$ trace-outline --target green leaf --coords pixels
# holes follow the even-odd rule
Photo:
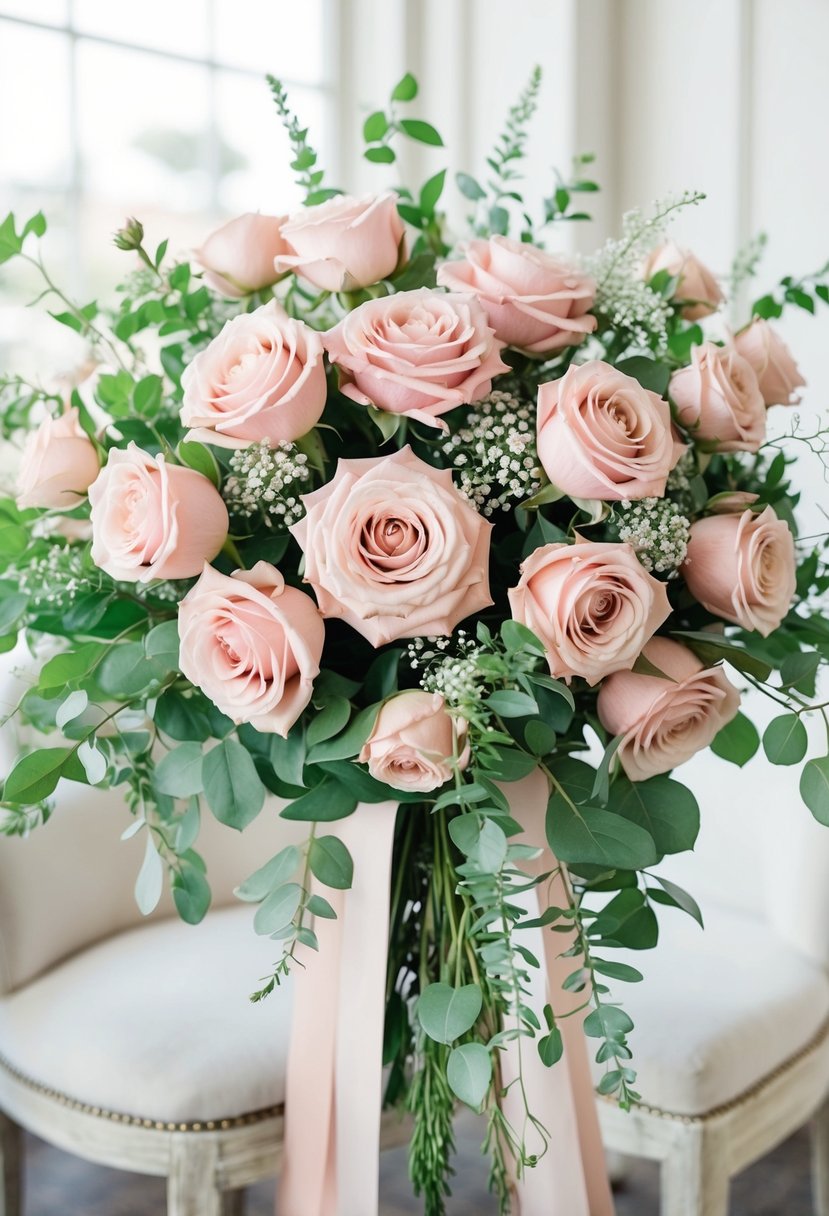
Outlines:
[[[387,117],[383,111],[375,111],[366,118],[363,127],[363,132],[364,138],[367,143],[374,143],[380,141],[386,133],[389,125]]]
[[[360,801],[372,803],[387,801],[402,802],[423,802],[423,795],[416,792],[396,789],[374,778],[361,766],[351,761],[324,761],[319,766],[325,773],[333,777]]]
[[[545,655],[545,648],[540,639],[526,626],[511,619],[506,619],[501,625],[500,634],[505,646],[510,654],[516,654],[523,650],[539,655]]]
[[[154,842],[152,832],[147,832],[146,847],[143,861],[136,880],[134,891],[135,899],[140,912],[145,916],[150,914],[158,904],[163,890],[163,863]]]
[[[584,1032],[590,1037],[609,1039],[618,1042],[633,1029],[633,1021],[619,1006],[603,1005],[589,1013],[584,1022]]]
[[[693,848],[699,832],[700,814],[696,799],[691,790],[677,781],[665,776],[658,776],[639,782],[633,782],[621,775],[614,784],[610,809],[646,830],[653,842],[659,855],[679,853]]]
[[[460,191],[464,196],[472,201],[477,201],[486,197],[486,192],[475,179],[468,174],[462,172],[458,172],[455,177],[456,183]]]
[[[490,768],[488,760],[485,772],[492,776],[494,780],[507,783],[520,780],[534,771],[537,766],[537,761],[535,757],[511,747],[497,745],[491,749],[496,754]]]
[[[54,791],[68,761],[74,754],[74,750],[63,747],[52,747],[38,750],[23,757],[15,764],[5,781],[3,789],[3,800],[24,805],[30,805],[40,802]]]
[[[310,750],[307,759],[309,763],[331,760],[349,759],[357,755],[373,729],[380,708],[379,704],[368,707],[354,716],[345,731],[334,738],[318,744]]]
[[[272,892],[259,906],[254,919],[254,931],[260,935],[272,935],[286,929],[292,922],[300,905],[304,893],[302,886],[296,883],[286,883]]]
[[[300,850],[294,845],[288,845],[252,874],[233,892],[238,898],[246,902],[259,902],[268,896],[270,892],[288,881],[296,872],[300,864],[301,856]]]
[[[700,631],[676,631],[671,636],[686,644],[703,662],[712,665],[722,660],[726,660],[737,669],[752,675],[762,681],[767,680],[773,669],[770,665],[742,648],[714,634]]]
[[[444,982],[430,984],[424,988],[417,1002],[416,1011],[419,1023],[426,1034],[435,1041],[447,1044],[451,1043],[472,1028],[477,1020],[482,1006],[482,991],[476,984],[470,984],[455,988]]]
[[[43,211],[39,211],[27,220],[22,230],[21,238],[24,238],[31,233],[40,239],[45,233],[47,228],[47,224]]]
[[[194,844],[198,836],[201,824],[200,804],[198,797],[194,796],[190,800],[187,810],[177,824],[175,840],[175,851],[179,854],[186,853]]]
[[[556,791],[549,800],[546,819],[547,838],[554,853],[561,861],[594,864],[610,869],[642,869],[655,863],[659,858],[652,838],[644,828],[619,815],[591,806],[574,806]]]
[[[421,120],[413,119],[401,119],[398,126],[408,137],[425,144],[433,146],[443,146],[443,141],[437,130],[430,124]]]
[[[337,915],[334,909],[327,899],[317,894],[313,894],[308,898],[306,906],[308,911],[311,915],[317,916],[326,919],[337,919]]]
[[[22,247],[22,239],[16,233],[14,217],[13,213],[9,213],[0,225],[0,265],[20,252]]]
[[[181,440],[176,449],[176,454],[183,465],[198,472],[209,479],[218,489],[221,485],[221,473],[215,457],[208,447],[200,443],[189,440]]]
[[[380,146],[370,147],[365,150],[364,157],[371,162],[376,163],[393,163],[396,158],[394,150],[385,144]]]
[[[703,916],[700,907],[691,895],[681,887],[669,880],[654,874],[650,876],[657,881],[663,889],[662,892],[649,888],[650,897],[658,902],[670,904],[685,912],[698,922],[700,926],[704,928]]]
[[[39,689],[46,690],[60,688],[86,676],[106,651],[106,647],[96,643],[87,643],[72,650],[56,655],[45,664],[41,670],[38,682]]]
[[[755,755],[760,745],[760,736],[755,726],[742,712],[738,712],[732,720],[718,732],[711,745],[711,749],[717,756],[742,767]]]
[[[155,415],[158,411],[163,396],[163,383],[160,376],[152,374],[143,378],[135,384],[132,396],[135,411],[140,414]]]
[[[320,882],[329,887],[336,889],[347,889],[351,887],[353,879],[353,861],[347,848],[339,838],[330,835],[313,838],[310,845],[308,858],[311,871]]]
[[[800,792],[804,802],[818,821],[829,827],[829,756],[823,756],[809,761],[804,767],[800,781]]]
[[[658,362],[643,356],[635,356],[620,361],[615,365],[618,370],[634,378],[645,388],[656,393],[660,396],[664,396],[668,386],[672,369],[666,364]]]
[[[444,189],[446,170],[444,169],[428,179],[421,189],[419,199],[421,212],[429,218],[434,215],[435,209]]]
[[[143,642],[128,642],[113,646],[98,667],[96,677],[97,682],[103,692],[113,697],[127,699],[145,691],[166,673],[161,672],[154,662],[145,656]]]
[[[637,888],[627,888],[619,892],[602,910],[592,923],[589,930],[591,937],[600,937],[606,943],[633,949],[649,949],[656,945],[658,938],[658,923],[642,892]]]
[[[639,982],[643,980],[643,974],[631,965],[606,960],[594,959],[593,964],[595,971],[604,976],[624,982]]]
[[[204,787],[202,774],[203,758],[200,742],[185,742],[168,752],[157,765],[153,777],[153,784],[157,790],[174,798],[184,798],[200,793]]]
[[[203,761],[204,792],[208,805],[216,818],[227,826],[241,830],[256,818],[264,805],[265,788],[258,775],[252,758],[245,748],[235,739],[228,737],[207,753]]]
[[[607,803],[609,796],[610,769],[614,757],[625,736],[620,734],[611,739],[604,751],[601,762],[597,768],[591,795],[591,800],[596,800],[603,804]]]
[[[297,786],[304,786],[303,772],[306,753],[305,737],[302,727],[299,723],[289,733],[287,737],[273,735],[270,745],[270,761],[277,775],[286,783]]]
[[[808,693],[813,689],[815,676],[822,660],[821,655],[814,651],[801,651],[787,655],[780,668],[781,688],[798,688],[801,684],[806,686],[801,690]]]
[[[154,660],[156,665],[166,673],[178,672],[179,666],[179,637],[177,621],[167,621],[156,626],[145,636],[144,645],[147,658]]]
[[[337,734],[349,720],[351,712],[351,706],[348,700],[343,697],[333,697],[317,714],[309,724],[306,735],[306,740],[309,751],[318,743],[322,742]]]
[[[208,911],[211,901],[211,889],[203,872],[197,866],[184,864],[174,875],[172,881],[172,892],[175,905],[181,919],[189,924],[197,924],[201,922]]]
[[[356,809],[358,798],[336,779],[326,777],[322,782],[300,798],[286,806],[280,813],[281,817],[289,820],[327,822],[337,820],[348,816]]]
[[[197,698],[186,696],[175,690],[169,689],[158,698],[154,715],[154,720],[157,727],[163,734],[177,741],[188,741],[205,742],[211,735],[210,721],[200,709]]]
[[[450,1088],[455,1095],[474,1110],[479,1110],[489,1089],[492,1076],[492,1062],[490,1053],[482,1043],[467,1043],[455,1048],[450,1052],[447,1063],[447,1080]]]
[[[499,690],[490,695],[486,700],[486,704],[498,715],[502,717],[523,717],[538,714],[539,710],[537,703],[534,698],[525,693],[512,690]]]
[[[63,730],[67,724],[83,714],[88,705],[89,698],[86,690],[77,690],[70,693],[61,704],[55,719],[57,728]]]
[[[0,599],[0,634],[5,635],[16,626],[23,616],[28,605],[28,596],[20,591],[7,595],[3,595]]]
[[[805,755],[808,747],[808,738],[806,729],[798,715],[794,713],[787,713],[777,717],[770,722],[763,734],[763,747],[766,755],[770,762],[777,765],[787,766],[799,763]]]
[[[564,1050],[563,1038],[559,1028],[555,1025],[547,1035],[540,1037],[537,1045],[540,1058],[546,1067],[552,1067],[562,1058]]]
[[[394,88],[391,94],[391,101],[408,101],[412,100],[417,96],[418,90],[418,85],[414,76],[410,73],[406,73]]]

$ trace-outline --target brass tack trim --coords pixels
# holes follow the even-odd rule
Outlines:
[[[76,1112],[112,1122],[159,1131],[169,1131],[189,1134],[248,1126],[278,1117],[285,1112],[282,1104],[260,1109],[227,1119],[189,1122],[173,1122],[155,1121],[142,1116],[113,1111],[82,1102],[68,1095],[44,1085],[23,1073],[0,1054],[0,1068],[16,1081],[36,1093]]]
[[[786,1074],[825,1043],[829,1035],[829,1017],[805,1045],[753,1085],[735,1097],[701,1114],[694,1115],[680,1114],[640,1102],[633,1103],[633,1109],[671,1121],[687,1124],[701,1124],[735,1110],[750,1101],[774,1082]],[[612,1095],[597,1095],[601,1102],[617,1105]]]

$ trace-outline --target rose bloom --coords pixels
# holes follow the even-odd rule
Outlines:
[[[305,554],[305,580],[313,585],[323,617],[341,617],[376,647],[400,637],[450,634],[458,621],[490,605],[488,561],[491,524],[485,521],[454,486],[450,469],[436,470],[417,457],[407,446],[387,457],[339,461],[334,478],[320,489],[301,497],[307,509],[305,517],[290,528]]]
[[[68,510],[77,505],[85,496],[88,488],[98,475],[100,467],[98,452],[80,424],[78,409],[73,407],[58,416],[45,418],[36,430],[28,435],[21,455],[16,487],[18,508],[24,509],[33,507]]]
[[[493,377],[510,370],[500,357],[501,343],[496,341],[483,308],[473,296],[442,293],[423,288],[369,301],[347,314],[340,323],[323,336],[330,359],[340,370],[340,391],[358,403],[409,416],[432,426],[444,426],[435,419],[457,406],[482,399],[491,389]]]
[[[260,731],[286,735],[310,701],[324,643],[324,624],[310,595],[286,585],[280,571],[261,560],[250,570],[237,570],[229,577],[208,565],[179,607],[180,665],[182,673],[235,723],[247,722]]]
[[[228,298],[240,298],[270,286],[281,276],[273,264],[277,255],[288,251],[280,229],[287,218],[251,213],[246,213],[231,220],[210,235],[199,249],[194,252],[194,258],[204,269],[204,281],[217,292]]]
[[[757,377],[760,391],[767,406],[778,404],[787,405],[797,404],[800,398],[796,390],[806,383],[788,347],[773,328],[765,319],[756,318],[733,338],[733,344],[738,353],[751,365]]]
[[[757,516],[749,510],[740,515],[721,515],[705,517],[692,524],[686,558],[680,570],[690,592],[709,612],[750,630],[755,630],[765,637],[777,629],[791,606],[796,587],[796,564],[794,540],[788,525],[768,506]]]
[[[119,581],[146,582],[155,579],[179,579],[193,577],[219,552],[226,538],[229,524],[227,509],[218,491],[209,479],[193,469],[167,463],[163,456],[153,457],[131,442],[126,450],[111,449],[106,464],[89,490],[92,531],[91,557],[97,566]]]
[[[212,342],[192,360],[183,373],[182,423],[190,429],[188,438],[227,448],[240,448],[266,439],[272,446],[299,438],[312,429],[324,410],[327,392],[321,336],[302,322],[289,317],[274,300],[250,313],[244,313],[231,319]]]
[[[721,452],[741,451],[756,452],[764,440],[766,431],[766,408],[753,367],[732,347],[724,347],[708,342],[692,348],[690,365],[675,372],[670,379],[669,392],[676,406],[679,423],[690,431],[694,440]]]
[[[275,266],[278,272],[294,271],[319,289],[331,292],[351,291],[374,284],[392,274],[403,254],[404,225],[397,211],[396,194],[390,192],[377,196],[369,196],[359,199],[343,195],[314,206],[305,208],[290,217],[280,230],[289,248],[277,255]]]
[[[575,367],[571,366],[562,378],[540,385],[538,398],[537,435],[539,459],[550,481],[567,495],[613,501],[664,495],[667,476],[677,459],[668,404],[655,393],[642,387],[639,382],[599,360]]]
[[[713,273],[691,252],[680,248],[673,242],[669,241],[656,248],[649,257],[644,268],[644,276],[647,282],[662,270],[667,271],[671,277],[679,278],[673,296],[676,301],[684,304],[681,315],[688,320],[696,321],[715,312],[724,299],[723,294]]]
[[[596,328],[596,319],[588,312],[595,297],[595,282],[572,262],[531,245],[497,235],[487,240],[473,240],[465,248],[465,260],[445,263],[438,269],[437,282],[455,293],[473,292],[484,306],[497,338],[507,344],[533,355],[546,355],[570,345],[577,345]]]
[[[739,712],[740,695],[719,666],[707,668],[689,649],[669,639],[656,636],[644,647],[644,656],[668,678],[625,671],[614,673],[602,684],[597,701],[598,714],[603,726],[614,736],[623,735],[616,755],[628,777],[635,782],[671,770],[711,744],[716,734]]]
[[[583,678],[592,686],[612,672],[630,668],[650,638],[671,613],[665,585],[648,573],[642,566],[630,544],[583,542],[573,544],[553,543],[534,550],[522,564],[519,584],[508,592],[513,619],[530,628],[544,644],[551,675],[571,680],[575,675]]]
[[[410,689],[392,697],[382,706],[373,729],[358,758],[361,763],[367,763],[371,775],[376,779],[400,790],[430,792],[445,784],[453,776],[453,757],[457,756],[458,766],[462,771],[469,764],[470,750],[467,740],[467,723],[462,719],[455,719],[448,713],[442,694]]]

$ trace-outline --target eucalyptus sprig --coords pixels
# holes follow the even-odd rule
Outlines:
[[[287,91],[279,79],[269,73],[267,80],[280,119],[290,141],[293,157],[290,167],[295,171],[298,184],[305,190],[304,202],[306,206],[317,205],[343,192],[337,188],[329,188],[322,185],[325,175],[324,169],[318,168],[318,155],[308,140],[308,128],[302,127],[298,118],[289,106]]]

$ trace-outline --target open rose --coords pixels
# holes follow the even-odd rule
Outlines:
[[[427,792],[434,791],[453,777],[453,757],[457,756],[460,770],[467,768],[470,756],[466,722],[452,717],[448,712],[442,694],[410,689],[392,697],[381,708],[374,727],[359,756],[359,761],[368,764],[370,775],[396,789]]]
[[[444,263],[438,270],[437,282],[455,293],[472,292],[480,299],[499,340],[534,355],[547,355],[566,346],[579,344],[596,326],[596,319],[588,313],[595,296],[595,282],[572,262],[560,256],[547,253],[535,246],[496,235],[487,240],[473,240],[465,247],[465,260]]]
[[[333,292],[350,291],[377,283],[394,271],[402,254],[404,226],[397,211],[396,194],[387,193],[358,199],[348,196],[338,196],[318,205],[306,208],[292,216],[282,226],[282,235],[289,247],[276,257],[276,269],[281,272],[293,270],[319,289]]]
[[[661,271],[667,271],[670,276],[678,279],[672,298],[684,305],[681,310],[684,319],[696,321],[714,313],[723,301],[723,294],[713,273],[692,253],[669,241],[661,245],[651,253],[644,267],[644,276],[647,282]]]
[[[798,404],[799,398],[796,390],[806,383],[788,347],[773,328],[765,319],[756,318],[733,338],[733,344],[738,353],[751,365],[757,377],[760,391],[767,406],[778,404],[787,405]]]
[[[778,518],[770,506],[756,516],[749,509],[740,515],[720,515],[703,518],[692,524],[686,558],[681,570],[691,594],[713,614],[767,636],[777,629],[792,604],[796,582],[796,562],[793,536],[787,524]]]
[[[310,701],[324,643],[324,624],[312,599],[304,592],[286,585],[278,569],[261,560],[249,571],[238,570],[228,577],[208,565],[179,607],[180,665],[182,673],[235,723],[247,722],[260,731],[286,735]]]
[[[531,629],[545,645],[551,675],[569,680],[576,675],[593,685],[610,673],[632,667],[644,646],[671,612],[665,585],[645,571],[630,544],[581,542],[575,544],[553,543],[534,550],[522,564],[519,584],[508,592],[513,618]]]
[[[484,310],[474,297],[442,293],[423,288],[369,301],[356,308],[323,337],[330,360],[340,368],[342,392],[362,405],[370,404],[393,413],[408,415],[431,426],[444,426],[436,418],[461,404],[479,400],[491,390],[493,377],[509,370],[499,357],[502,344],[496,341]]]
[[[182,376],[183,398],[180,420],[190,429],[188,438],[227,448],[239,448],[265,440],[273,446],[299,438],[311,430],[323,412],[327,391],[321,336],[300,321],[289,317],[274,300],[252,312],[241,314],[228,321],[216,338],[189,363]]]
[[[210,235],[194,254],[195,259],[204,269],[204,281],[219,293],[228,298],[240,298],[272,285],[280,276],[274,265],[274,258],[288,250],[280,230],[286,218],[252,213],[246,213],[231,220]]]
[[[17,505],[22,509],[34,507],[68,510],[77,505],[84,497],[89,486],[97,477],[100,466],[97,450],[80,425],[78,408],[71,408],[57,417],[48,417],[27,437],[20,460],[17,482]]]
[[[743,451],[756,452],[764,440],[766,431],[766,408],[754,370],[745,358],[732,347],[707,342],[692,348],[690,365],[675,372],[671,378],[669,392],[676,405],[679,423],[691,431],[693,439],[717,451]]]
[[[220,551],[228,532],[228,513],[222,498],[209,479],[193,469],[167,463],[163,456],[153,457],[131,443],[126,450],[112,449],[107,463],[89,489],[92,531],[91,560],[117,580],[145,583],[153,579],[180,579],[194,576]]]
[[[601,361],[592,361],[577,367],[570,367],[563,377],[540,385],[538,397],[537,433],[539,459],[552,484],[570,496],[614,501],[664,495],[667,476],[677,459],[668,404],[655,393],[642,387],[638,381]]]
[[[636,782],[670,770],[710,745],[716,735],[739,711],[740,695],[719,666],[706,668],[689,649],[669,639],[659,637],[651,640],[644,649],[644,655],[666,678],[627,671],[610,675],[600,689],[597,706],[602,725],[614,736],[623,735],[616,755],[628,777]]]
[[[305,553],[305,580],[313,585],[323,617],[341,617],[376,647],[400,637],[449,634],[458,621],[491,604],[487,570],[491,524],[483,520],[454,486],[450,469],[437,470],[415,456],[408,445],[390,456],[339,461],[334,478],[320,489],[302,497],[308,513],[290,529]]]

